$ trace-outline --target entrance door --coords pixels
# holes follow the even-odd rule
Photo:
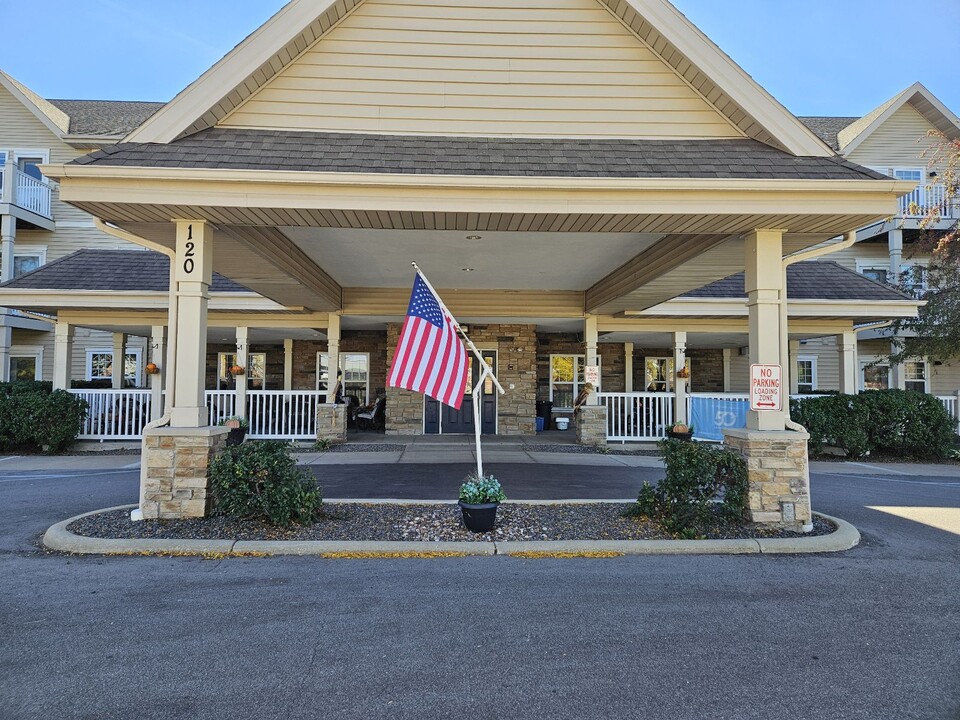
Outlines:
[[[465,395],[459,410],[442,404],[431,398],[425,398],[425,434],[474,434],[473,398],[472,394],[481,370],[472,354],[469,358],[469,379],[465,388]],[[497,400],[497,392],[492,380],[487,377],[480,396],[481,408],[481,434],[496,434]],[[497,370],[497,350],[482,350],[481,355],[495,374]]]

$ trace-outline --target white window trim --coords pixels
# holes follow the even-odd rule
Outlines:
[[[880,356],[866,356],[862,355],[859,357],[858,380],[858,390],[862,393],[865,389],[864,374],[864,370],[867,365],[871,365],[880,360]],[[878,367],[887,367],[887,387],[890,388],[892,384],[892,371],[889,362],[879,362]]]
[[[85,377],[87,381],[113,379],[100,377],[94,378],[92,375],[92,354],[113,354],[113,348],[89,348],[86,350],[85,369]],[[136,368],[133,377],[129,378],[137,388],[141,385],[140,380],[143,367],[142,360],[142,348],[128,347],[124,351],[124,355],[130,354],[136,356]],[[128,379],[125,374],[124,381]]]
[[[9,356],[11,363],[14,358],[31,357],[35,359],[35,380],[43,380],[43,346],[11,345]]]
[[[47,249],[47,245],[36,245],[32,244],[15,242],[12,255],[14,260],[19,257],[37,256],[39,259],[39,263],[38,267],[43,267],[46,263]]]
[[[554,401],[553,359],[556,357],[570,357],[574,358],[574,378],[572,384],[573,388],[572,397],[576,399],[582,388],[576,372],[576,360],[580,360],[584,368],[586,367],[586,355],[582,353],[552,353],[550,356],[548,371],[549,375],[549,396],[550,402]],[[572,411],[573,407],[566,407],[554,406],[553,411]],[[566,381],[557,381],[558,384],[570,384]],[[597,387],[594,392],[602,392],[601,388]],[[602,383],[602,368],[601,370],[601,385]]]
[[[811,389],[807,392],[815,392],[818,388],[818,357],[813,355],[798,355],[796,359],[798,364],[801,362],[811,362]],[[799,386],[799,373],[797,369],[798,384]]]
[[[371,398],[370,387],[370,378],[371,372],[370,357],[370,353],[366,352],[361,352],[341,351],[339,354],[338,368],[343,368],[343,358],[346,356],[364,356],[366,359],[366,371],[365,396],[369,402]],[[321,358],[330,355],[325,351],[317,351],[315,370],[315,389],[320,392],[320,378]],[[346,392],[346,386],[342,394],[351,394]],[[336,376],[334,371],[334,381]]]
[[[886,274],[888,281],[890,280],[890,263],[881,260],[869,261],[858,259],[856,261],[856,270],[858,274],[865,275],[865,271],[870,270],[883,270]]]
[[[232,351],[218,352],[217,356],[216,379],[217,390],[231,390],[235,387],[223,387],[222,383],[224,379],[220,373],[220,369],[223,363],[223,358],[228,355],[236,357],[237,351]],[[263,356],[264,377],[259,379],[262,380],[261,390],[267,390],[266,371],[266,352],[248,352],[248,366],[249,364],[249,358],[255,356]],[[244,379],[248,383],[253,379],[245,369]]]
[[[924,388],[923,392],[930,394],[931,376],[931,368],[932,366],[928,359],[926,358],[910,360],[904,362],[903,376],[905,389],[908,382],[919,382],[916,380],[912,380],[906,376],[906,365],[909,363],[923,364],[924,368]]]

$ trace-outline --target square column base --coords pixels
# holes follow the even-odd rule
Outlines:
[[[326,440],[336,444],[346,442],[347,427],[346,416],[346,404],[320,404],[317,408],[317,440]]]
[[[578,444],[597,447],[607,447],[607,406],[595,405],[583,405],[575,417],[575,424]]]
[[[809,469],[807,449],[808,433],[785,431],[765,431],[742,429],[729,429],[724,431],[724,444],[737,451],[745,458],[748,470],[750,519],[759,524],[801,532],[812,520],[809,492]]]
[[[211,458],[224,447],[229,428],[223,427],[180,428],[163,427],[144,430],[142,445],[142,497],[141,510],[143,519],[180,519],[206,517],[210,508],[210,501],[208,472]]]

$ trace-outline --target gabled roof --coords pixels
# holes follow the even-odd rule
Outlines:
[[[822,140],[835,151],[839,152],[840,149],[837,137],[842,130],[861,118],[855,117],[837,117],[815,116],[798,116],[798,119],[803,123]]]
[[[864,116],[839,131],[837,135],[838,149],[846,156],[861,144],[889,118],[907,103],[915,109],[932,125],[949,138],[954,139],[960,137],[960,119],[927,89],[921,83],[917,82]]]
[[[61,137],[69,131],[69,116],[65,113],[4,72],[0,69],[0,84],[34,114],[54,135]]]
[[[91,136],[122,137],[129,133],[163,107],[165,103],[159,102],[130,101],[78,100],[53,99],[48,102],[67,115],[69,122],[68,132],[72,135]]]
[[[382,173],[550,177],[710,178],[850,180],[887,179],[883,175],[838,157],[797,157],[751,139],[705,140],[668,140],[520,138],[376,135],[211,128],[168,144],[119,143],[75,160],[72,164],[107,166],[273,170],[352,173]]]
[[[833,261],[807,261],[790,265],[787,270],[787,295],[790,300],[890,301],[917,300],[912,297],[892,287],[868,278]],[[744,273],[738,273],[684,294],[687,298],[747,298],[744,288]]]
[[[761,87],[666,0],[596,0],[642,43],[649,47],[668,65],[744,135],[799,156],[829,156],[831,150]],[[214,126],[313,45],[322,41],[325,34],[350,15],[364,0],[293,0],[127,138],[131,142],[167,143]]]
[[[104,291],[126,291],[167,292],[169,288],[169,259],[161,253],[139,250],[118,250],[82,249],[0,285],[4,289],[14,289]],[[247,293],[251,290],[214,272],[210,291],[222,293]]]

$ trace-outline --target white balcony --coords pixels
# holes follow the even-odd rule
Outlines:
[[[906,218],[923,218],[929,216],[934,209],[942,220],[948,220],[960,218],[960,198],[948,197],[945,186],[941,184],[919,184],[915,190],[901,197],[899,201],[900,216]]]
[[[34,177],[20,169],[12,161],[0,166],[0,203],[3,213],[15,215],[20,220],[52,230],[52,188],[48,182]]]

